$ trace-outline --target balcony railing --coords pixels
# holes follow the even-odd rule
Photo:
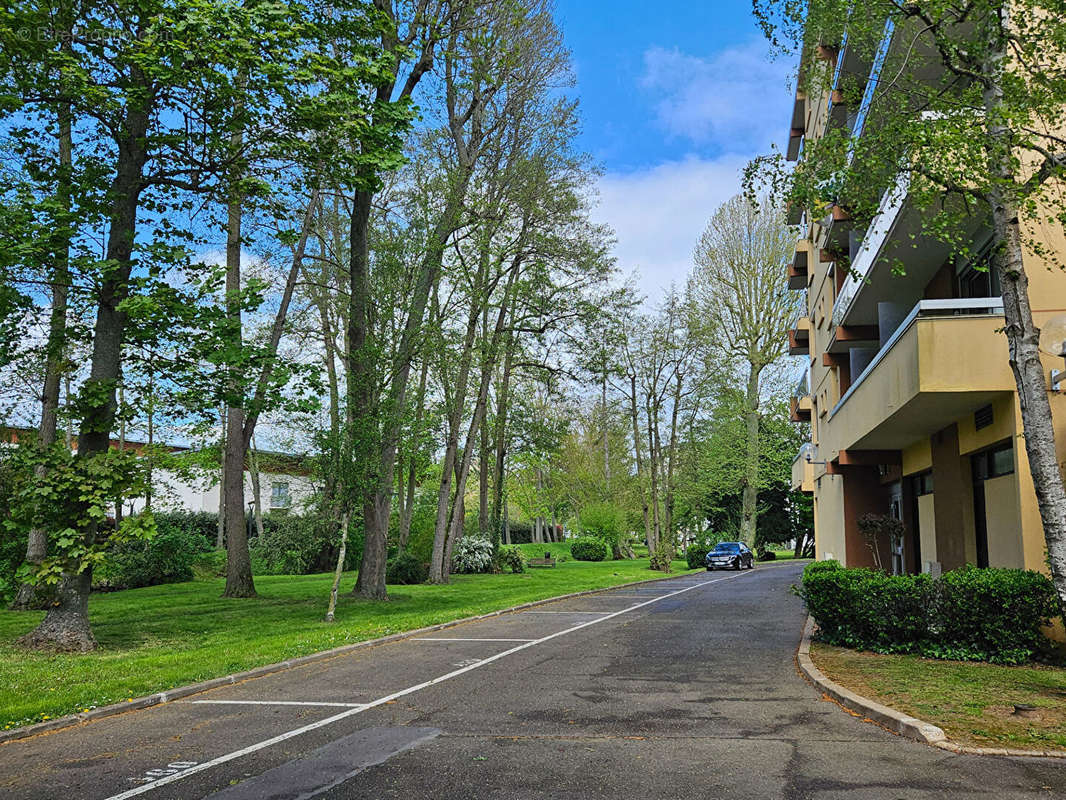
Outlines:
[[[864,91],[863,97],[852,128],[852,141],[849,147],[847,162],[850,166],[853,159],[856,141],[862,136],[865,126],[879,83],[880,76],[892,41],[894,30],[894,21],[887,19],[880,44],[876,53]]]
[[[878,210],[867,229],[859,249],[851,263],[849,271],[834,302],[832,313],[832,322],[837,325],[842,324],[852,305],[862,288],[867,282],[873,267],[882,253],[899,218],[906,200],[909,183],[909,173],[900,173],[896,183],[884,193]]]
[[[830,418],[837,413],[868,376],[872,374],[898,341],[914,323],[917,319],[950,316],[962,316],[1003,315],[1003,302],[1001,297],[994,298],[968,298],[925,300],[919,301],[858,377],[853,378],[851,385],[829,413]]]

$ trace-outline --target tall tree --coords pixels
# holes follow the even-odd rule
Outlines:
[[[767,199],[758,205],[746,197],[736,196],[725,203],[714,213],[695,250],[696,265],[691,278],[691,290],[701,313],[712,322],[712,330],[727,358],[740,365],[745,399],[746,452],[740,537],[750,545],[755,542],[758,509],[760,409],[763,391],[761,379],[765,370],[786,356],[786,332],[798,308],[796,297],[781,278],[780,269],[794,246],[795,231],[786,224],[782,212]]]

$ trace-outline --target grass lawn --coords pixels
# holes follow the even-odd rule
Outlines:
[[[882,655],[845,649],[814,642],[811,651],[812,659],[829,678],[862,695],[941,727],[950,738],[959,743],[978,746],[1066,751],[1066,669],[1040,665],[1016,667],[967,662],[940,661],[905,655]],[[1031,718],[1015,715],[1013,706],[1016,702],[1037,707]]]
[[[224,580],[214,579],[93,595],[89,613],[100,648],[89,655],[31,655],[13,646],[13,641],[38,623],[43,613],[0,611],[0,728],[11,728],[355,642],[586,589],[603,588],[655,577],[646,560],[590,563],[571,560],[567,544],[522,546],[531,557],[549,551],[566,559],[553,568],[533,568],[522,574],[453,576],[450,586],[391,586],[389,603],[358,601],[350,596],[355,573],[344,576],[334,624],[323,623],[332,575],[256,577],[257,599],[221,599]],[[685,562],[674,561],[674,574],[687,572]]]

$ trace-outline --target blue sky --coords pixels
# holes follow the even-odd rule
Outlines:
[[[596,215],[615,229],[618,240],[616,252],[623,273],[637,272],[638,284],[654,303],[671,283],[682,284],[689,270],[693,246],[715,207],[740,189],[739,171],[750,158],[768,150],[772,141],[782,144],[787,134],[791,101],[789,78],[795,66],[789,60],[773,59],[753,19],[749,0],[657,0],[557,0],[557,17],[572,55],[584,122],[581,144],[606,170],[600,183],[601,203]]]

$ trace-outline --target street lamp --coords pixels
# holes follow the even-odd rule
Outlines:
[[[800,452],[801,457],[809,464],[827,465],[827,461],[820,461],[816,460],[817,456],[817,446],[810,442],[802,444]]]
[[[1066,315],[1059,315],[1052,318],[1042,327],[1039,340],[1039,349],[1044,353],[1051,356],[1066,359]],[[1062,391],[1061,385],[1066,379],[1066,371],[1059,369],[1052,369],[1050,375],[1049,386],[1052,391]]]

